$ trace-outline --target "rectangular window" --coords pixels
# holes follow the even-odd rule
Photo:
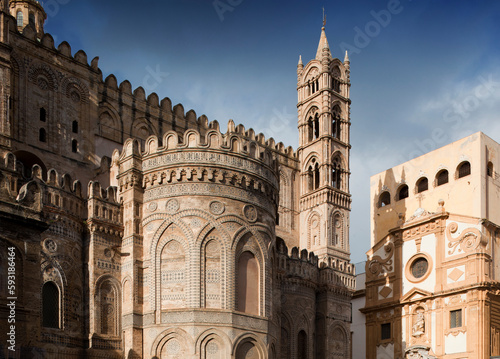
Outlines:
[[[457,310],[451,311],[450,312],[450,328],[453,328],[462,327],[462,309]]]
[[[381,340],[386,340],[391,339],[391,323],[383,323],[385,324],[381,324]]]

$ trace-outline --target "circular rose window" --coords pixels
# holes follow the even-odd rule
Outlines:
[[[430,275],[432,268],[432,258],[428,254],[424,253],[418,253],[408,260],[405,270],[406,278],[411,282],[420,282],[426,279]]]
[[[411,272],[414,277],[418,279],[422,278],[427,272],[428,268],[428,260],[422,257],[417,259],[412,263],[411,268]]]

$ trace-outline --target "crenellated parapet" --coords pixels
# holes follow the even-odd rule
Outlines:
[[[344,293],[349,293],[355,290],[355,277],[354,265],[347,261],[337,259],[319,260],[317,255],[304,249],[300,250],[297,246],[292,248],[290,254],[283,240],[278,239],[277,244],[278,252],[280,256],[278,267],[279,269],[278,273],[281,280],[291,281],[320,290],[324,289]]]
[[[77,220],[84,218],[86,212],[84,206],[85,199],[83,198],[81,184],[78,180],[73,181],[70,175],[66,174],[61,175],[54,169],[45,172],[39,164],[34,164],[29,170],[20,162],[13,153],[8,152],[4,156],[3,161],[0,161],[0,191],[2,200],[15,203],[29,207],[40,212],[44,211],[46,212],[59,213]]]
[[[197,193],[208,195],[221,194],[256,204],[268,211],[277,205],[279,184],[278,167],[275,154],[269,149],[271,142],[265,140],[263,136],[247,137],[245,133],[237,132],[230,125],[226,134],[219,132],[218,124],[214,121],[208,125],[204,135],[196,130],[187,130],[180,137],[177,132],[169,131],[160,139],[156,137],[147,138],[143,152],[137,140],[127,140],[121,153],[115,152],[113,162],[119,162],[119,173],[118,177],[120,192],[132,186],[137,185],[142,176],[142,187],[144,191],[144,200]]]

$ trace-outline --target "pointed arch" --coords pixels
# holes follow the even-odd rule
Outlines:
[[[151,347],[151,356],[154,358],[170,359],[187,357],[192,354],[189,348],[193,348],[195,344],[191,336],[185,331],[178,328],[172,329],[170,328],[157,335]]]
[[[64,324],[64,312],[65,282],[61,273],[62,269],[55,263],[51,263],[48,261],[42,263],[42,274],[41,301],[42,299],[41,310],[42,326],[50,328],[62,328]]]
[[[344,358],[348,357],[348,346],[349,338],[346,331],[344,327],[338,324],[334,324],[331,328],[330,332],[332,336],[332,340],[331,345],[329,352],[333,354],[333,358],[338,359]]]
[[[254,335],[256,334],[245,333],[236,340],[233,347],[233,351],[235,358],[240,359],[261,359],[265,358],[265,352],[264,348],[267,347]]]
[[[316,155],[312,155],[306,162],[305,170],[304,172],[306,176],[304,186],[305,190],[309,192],[313,191],[319,188],[321,183],[320,172],[319,161]]]
[[[258,242],[252,233],[245,233],[238,242],[235,253],[236,293],[236,310],[247,313],[257,315],[263,315],[263,299],[265,291],[264,279],[265,267],[265,262],[263,254]]]
[[[94,305],[95,317],[95,332],[103,335],[107,335],[116,337],[120,335],[121,331],[121,325],[120,321],[121,315],[121,286],[119,281],[111,275],[103,275],[96,280],[95,289],[96,296]]]
[[[131,126],[130,133],[131,136],[140,140],[143,145],[150,135],[158,136],[157,130],[153,124],[146,118],[139,118],[134,121]]]
[[[98,135],[118,143],[122,143],[123,124],[117,112],[109,103],[104,103],[100,105],[99,113],[98,130]]]
[[[201,256],[202,282],[201,288],[202,306],[206,308],[224,308],[224,298],[222,290],[227,285],[224,277],[225,269],[225,265],[224,244],[219,236],[216,232],[212,231],[205,239],[201,247]]]
[[[190,249],[193,242],[192,237],[192,233],[182,221],[178,221],[171,218],[163,222],[159,227],[153,237],[150,249],[150,256],[152,263],[154,273],[151,277],[150,288],[152,292],[150,305],[152,309],[159,311],[166,306],[187,305],[187,298],[186,293],[191,286],[190,279],[188,273],[189,267],[185,265],[191,261]],[[174,241],[177,243],[163,251],[170,241]],[[182,253],[175,253],[174,248],[182,249]],[[166,291],[171,287],[176,291],[170,293]],[[184,282],[179,282],[179,277],[185,278]],[[171,262],[168,260],[171,256],[175,260]],[[146,225],[148,221],[144,220],[142,225]],[[155,219],[152,216],[150,220]]]
[[[335,103],[332,108],[332,136],[337,139],[341,140],[342,118],[342,112],[341,108],[338,103]]]
[[[307,141],[310,142],[319,138],[320,133],[320,129],[319,110],[317,106],[313,104],[307,111],[306,119],[307,137]]]
[[[342,160],[340,156],[337,155],[333,157],[332,162],[331,184],[332,187],[336,189],[342,190],[344,186],[343,185],[345,175],[346,171],[345,171],[343,166],[342,165]]]
[[[223,332],[215,328],[210,329],[205,331],[199,335],[196,341],[196,351],[201,354],[200,358],[205,359],[226,359],[230,358],[231,354],[231,341],[227,335]]]
[[[338,65],[334,65],[331,70],[332,88],[335,92],[340,93],[341,87],[340,89],[342,75],[342,71],[341,71],[339,66]]]
[[[331,216],[331,243],[328,244],[345,249],[346,245],[345,236],[346,233],[345,228],[345,221],[343,213],[339,211],[334,211]]]
[[[180,241],[172,237],[165,245],[161,247],[160,256],[160,274],[161,282],[160,286],[161,298],[161,309],[184,308],[186,307],[188,298],[186,293],[188,289],[186,282],[188,279],[188,264],[187,259],[188,255]]]
[[[307,240],[307,244],[308,248],[312,248],[316,246],[321,245],[321,217],[319,213],[313,210],[309,216],[307,223],[307,229],[308,233]]]

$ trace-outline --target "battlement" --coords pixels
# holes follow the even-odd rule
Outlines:
[[[139,129],[146,129],[152,136],[162,137],[161,129],[174,129],[181,134],[190,129],[195,129],[203,137],[211,130],[220,132],[219,123],[215,120],[210,122],[205,115],[198,116],[194,110],[185,110],[182,104],[172,105],[172,101],[167,97],[160,100],[159,96],[153,92],[148,95],[142,87],[133,88],[131,83],[127,79],[118,84],[116,76],[111,74],[104,78],[102,72],[98,67],[99,57],[94,57],[89,63],[86,52],[80,49],[73,56],[71,46],[67,41],[61,42],[56,48],[53,37],[49,34],[44,34],[37,41],[37,35],[31,26],[27,26],[19,33],[14,17],[9,17],[9,30],[16,34],[22,39],[30,40],[35,47],[40,47],[61,58],[62,63],[66,62],[76,65],[75,71],[81,74],[76,77],[70,75],[66,76],[61,80],[56,74],[55,69],[42,65],[35,61],[26,68],[19,54],[12,54],[12,64],[14,72],[18,73],[21,69],[26,72],[31,82],[38,83],[39,77],[46,81],[49,89],[66,94],[71,99],[77,93],[79,100],[86,104],[90,102],[92,97],[97,95],[99,99],[98,112],[97,135],[121,144],[129,137],[139,138],[144,148],[146,135],[139,134]],[[220,143],[221,149],[230,148],[233,152],[233,135],[237,135],[240,149],[242,155],[255,155],[250,147],[253,142],[258,150],[257,156],[261,156],[267,150],[277,157],[278,162],[296,167],[298,156],[291,146],[286,147],[282,142],[276,143],[273,138],[266,139],[263,133],[256,134],[252,128],[246,130],[244,125],[235,125],[233,120],[229,120],[226,134]],[[121,113],[116,112],[116,104],[124,105],[127,110]],[[85,80],[94,77],[97,88]],[[126,116],[132,116],[132,111],[135,115],[133,119]],[[124,124],[121,128],[119,124],[122,120]],[[132,128],[128,134],[128,128]]]
[[[354,265],[346,261],[330,259],[326,261],[320,261],[317,255],[313,252],[309,252],[305,249],[299,250],[299,247],[293,247],[289,256],[288,249],[284,241],[278,238],[277,243],[278,252],[280,255],[279,266],[282,276],[296,278],[333,287],[339,288],[339,286],[348,290],[354,290],[355,286],[355,277]]]
[[[79,218],[86,218],[85,200],[95,200],[91,203],[100,203],[92,206],[90,213],[96,217],[120,223],[120,215],[117,209],[120,205],[117,198],[117,187],[102,188],[98,182],[89,182],[88,187],[88,197],[86,198],[82,190],[82,183],[78,180],[73,180],[69,174],[60,175],[57,170],[51,169],[45,174],[40,164],[33,164],[30,177],[25,177],[23,164],[17,160],[15,154],[8,152],[0,163],[0,181],[1,197],[9,202],[14,202],[31,207],[38,211],[46,210],[55,213],[59,212]]]
[[[161,152],[175,149],[175,150],[195,147],[207,149],[211,149],[224,150],[240,154],[254,159],[269,167],[273,167],[277,164],[270,152],[284,156],[296,159],[297,155],[291,146],[286,147],[281,141],[277,145],[273,138],[266,139],[264,134],[260,133],[256,136],[253,129],[246,130],[243,124],[235,126],[233,120],[229,120],[226,134],[221,134],[219,124],[216,120],[209,122],[206,116],[203,115],[195,121],[197,125],[204,132],[193,129],[189,129],[179,136],[179,132],[171,131],[165,133],[161,139],[156,136],[151,136],[146,140],[145,147],[141,153],[141,146],[133,144],[134,139],[127,139],[124,144],[124,149],[119,155],[120,159],[133,153],[145,157],[156,152]],[[187,119],[194,122],[197,114],[191,109],[187,114]],[[181,104],[174,106],[173,112],[179,112],[184,111]],[[171,101],[167,98],[162,101],[163,107],[163,101]],[[113,159],[117,159],[114,154]]]

